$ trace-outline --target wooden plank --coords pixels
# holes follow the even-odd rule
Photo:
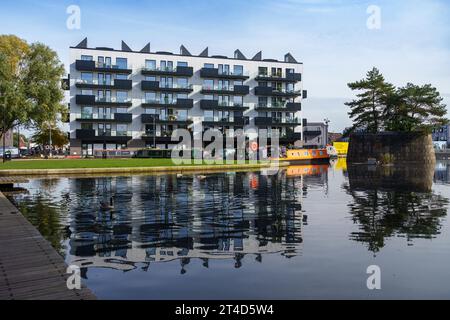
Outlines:
[[[69,276],[66,272],[67,266],[62,258],[51,245],[6,198],[0,191],[0,299],[17,300],[25,299],[48,300],[65,300],[69,299],[86,300],[96,299],[91,291],[85,287],[80,290],[68,290],[66,283]]]

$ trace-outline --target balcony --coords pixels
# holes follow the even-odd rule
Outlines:
[[[301,121],[297,118],[284,118],[284,119],[268,117],[255,117],[255,125],[258,126],[283,126],[292,127],[299,126],[301,125]]]
[[[236,95],[240,95],[244,96],[249,94],[249,86],[243,85],[236,85],[234,86],[203,86],[201,92],[203,94],[225,94]]]
[[[80,79],[76,81],[76,87],[82,89],[106,89],[127,90],[131,90],[132,88],[132,80],[128,80],[116,79],[108,82],[106,81],[100,82],[97,80],[88,81]]]
[[[233,111],[243,111],[249,109],[251,105],[247,103],[239,104],[240,103],[228,102],[224,102],[216,100],[201,100],[200,103],[200,108],[203,110],[221,110],[221,109]]]
[[[126,113],[115,113],[107,115],[100,114],[96,113],[82,113],[76,115],[76,119],[77,121],[86,122],[108,122],[127,123],[131,123],[132,121],[132,114]]]
[[[260,73],[262,74],[258,74],[255,78],[256,81],[264,81],[273,82],[271,81],[280,82],[285,82],[294,83],[298,82],[302,80],[302,74],[300,73],[288,73],[284,76],[281,74],[268,74]]]
[[[168,99],[154,100],[156,99],[145,99],[145,97],[142,101],[142,105],[140,105],[144,108],[149,107],[154,108],[158,108],[158,107],[162,108],[166,107],[182,109],[188,109],[193,108],[193,99],[183,99],[179,98],[170,100]]]
[[[105,72],[110,73],[114,73],[131,74],[132,70],[131,66],[127,65],[127,66],[112,65],[102,64],[94,61],[76,60],[75,65],[76,70],[79,71]]]
[[[141,89],[144,91],[153,91],[174,92],[183,92],[188,93],[193,92],[193,85],[191,84],[182,84],[174,83],[171,85],[162,85],[160,82],[156,81],[142,81],[141,84]]]
[[[178,124],[182,125],[191,124],[192,120],[188,118],[174,115],[170,115],[165,117],[161,117],[160,115],[150,114],[142,114],[141,117],[141,122],[144,124],[150,124],[154,123],[163,124]]]
[[[178,143],[183,139],[181,138],[178,140],[172,141],[172,137],[173,131],[165,131],[159,132],[151,131],[147,131],[142,135],[142,139],[146,141],[147,143],[151,142],[162,143]]]
[[[262,86],[258,86],[256,87],[255,88],[255,95],[264,96],[277,96],[290,98],[301,96],[302,92],[299,90],[295,90],[277,89],[272,87]]]
[[[285,103],[259,103],[255,109],[255,110],[260,111],[264,111],[271,112],[269,111],[294,112],[301,111],[301,103],[292,102],[289,102]]]
[[[200,71],[200,77],[203,78],[214,78],[227,79],[242,80],[246,80],[250,78],[248,73],[244,72],[243,73],[223,72],[219,72],[219,69],[213,68],[202,68]]]
[[[165,76],[186,77],[192,77],[193,75],[193,68],[191,67],[179,66],[175,68],[144,68],[141,70],[141,74],[144,75],[159,75]]]
[[[226,126],[230,125],[241,126],[248,125],[249,123],[249,117],[229,117],[219,118],[217,117],[213,119],[209,118],[203,120],[203,124],[206,125],[224,125]]]
[[[302,133],[306,136],[311,137],[316,137],[321,135],[323,133],[319,130],[306,130]]]
[[[102,142],[106,143],[110,142],[115,143],[125,143],[132,139],[131,131],[114,131],[112,130],[102,131],[91,129],[76,129],[76,138],[88,142]]]
[[[133,101],[129,98],[123,98],[125,99],[114,97],[106,97],[100,98],[94,95],[76,95],[76,104],[81,105],[99,105],[120,106],[131,106]]]

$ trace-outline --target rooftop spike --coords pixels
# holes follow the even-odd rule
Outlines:
[[[296,59],[289,53],[287,53],[284,58],[285,62],[292,63],[297,63]]]
[[[124,51],[128,52],[132,52],[132,49],[123,41],[122,40],[121,46],[121,50]]]
[[[207,57],[209,56],[208,47],[207,47],[200,53],[199,57]]]
[[[187,48],[183,46],[185,45],[181,45],[180,50],[180,54],[183,55],[188,56],[192,56],[192,54],[186,49]]]
[[[77,48],[87,48],[88,43],[88,39],[87,37],[81,41],[76,47]]]
[[[247,60],[247,59],[242,53],[239,49],[236,49],[234,53],[234,58],[236,59]]]
[[[146,44],[144,48],[142,48],[140,52],[143,53],[150,53],[150,42],[147,44]]]
[[[252,59],[254,61],[261,61],[262,59],[262,51],[258,52]]]

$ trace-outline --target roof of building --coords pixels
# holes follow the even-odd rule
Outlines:
[[[209,55],[209,48],[207,47],[197,56],[191,54],[185,46],[181,45],[179,54],[175,54],[170,52],[165,51],[161,51],[151,52],[151,47],[149,42],[139,51],[135,51],[130,48],[123,40],[121,43],[121,50],[117,50],[113,48],[105,47],[98,47],[92,48],[88,47],[88,39],[84,38],[80,43],[75,46],[69,48],[76,49],[101,50],[104,51],[129,52],[135,53],[154,54],[166,55],[181,56],[188,56],[208,58],[215,59],[221,59],[240,60],[251,61],[274,62],[281,63],[298,64],[302,64],[302,62],[298,62],[290,53],[285,54],[283,62],[279,60],[273,59],[263,59],[261,50],[250,59],[246,58],[244,54],[238,49],[236,49],[232,58],[226,56],[220,55]]]

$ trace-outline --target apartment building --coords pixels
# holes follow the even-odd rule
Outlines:
[[[243,129],[245,133],[256,135],[262,130],[276,129],[280,134],[280,144],[291,144],[302,140],[302,129],[301,102],[308,94],[302,88],[303,64],[296,61],[290,53],[286,54],[283,60],[263,59],[261,51],[249,60],[237,49],[232,57],[209,55],[208,47],[198,55],[193,55],[182,45],[178,54],[160,51],[152,52],[148,43],[141,51],[134,51],[122,40],[121,51],[103,47],[88,48],[87,38],[70,50],[70,142],[72,155],[93,155],[95,150],[138,149],[149,147],[169,149],[179,143],[171,140],[174,129],[188,129],[194,139],[200,139],[205,131],[213,128],[232,135],[235,129]]]

